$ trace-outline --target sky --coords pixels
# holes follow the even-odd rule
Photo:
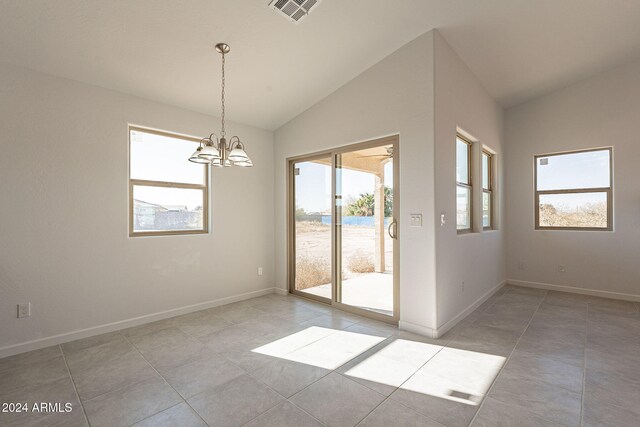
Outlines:
[[[155,181],[168,181],[182,183],[204,184],[204,166],[190,162],[187,160],[198,146],[197,142],[189,141],[141,132],[131,131],[130,162],[131,178]],[[139,200],[160,205],[187,206],[189,210],[203,205],[203,190],[166,188],[147,186],[135,186],[133,197]]]
[[[610,186],[610,165],[609,158],[610,152],[606,150],[592,151],[545,156],[537,158],[537,189],[541,191],[550,190],[557,190],[593,188],[605,188]],[[541,198],[541,203],[552,204],[558,208],[569,210],[574,210],[578,207],[587,204],[606,203],[606,193],[579,193],[568,195],[547,195]],[[457,161],[457,167],[456,172],[458,181],[465,182],[467,174],[467,145],[458,138],[456,151]],[[483,179],[486,179],[484,173],[483,169]]]
[[[589,188],[608,187],[610,179],[609,172],[609,151],[592,151],[587,152],[557,155],[538,158],[538,190],[550,190],[584,188]],[[546,158],[547,165],[543,164]]]
[[[602,150],[541,157],[537,158],[537,186],[539,191],[550,190],[558,190],[584,188],[600,188],[609,187],[610,183],[609,150]],[[581,193],[581,194],[541,196],[541,203],[550,203],[555,206],[573,210],[579,206],[592,203],[606,203],[606,193]]]

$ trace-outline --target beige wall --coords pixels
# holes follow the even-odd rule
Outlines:
[[[506,134],[508,145],[506,166],[507,192],[508,278],[515,283],[549,285],[599,291],[604,296],[640,299],[640,186],[639,182],[640,144],[638,125],[640,114],[640,61],[613,70],[511,109],[506,113]],[[614,181],[614,232],[546,231],[534,231],[534,209],[533,156],[537,154],[613,145]],[[566,273],[558,272],[558,265],[565,265]],[[522,262],[524,269],[517,268]]]
[[[405,326],[427,333],[435,327],[435,274],[434,197],[433,190],[434,174],[433,151],[433,32],[429,32],[404,46],[345,85],[276,131],[275,164],[276,214],[276,285],[286,290],[286,158],[399,133],[400,159],[400,210],[399,225],[400,247],[400,320]],[[410,213],[423,213],[423,228],[408,227]]]
[[[634,127],[640,115],[640,61],[508,110],[505,116],[463,62],[435,30],[412,41],[274,132],[270,132],[231,123],[229,132],[241,134],[256,165],[253,169],[213,170],[210,235],[144,238],[127,237],[127,123],[202,136],[218,128],[219,119],[87,85],[7,65],[0,65],[0,316],[0,355],[65,339],[75,332],[86,335],[123,325],[117,322],[140,322],[209,302],[286,288],[286,158],[395,134],[400,137],[400,326],[427,335],[447,329],[507,278],[515,283],[594,290],[603,295],[640,298],[640,190],[637,184],[640,144]],[[533,227],[533,156],[539,153],[614,145],[614,233],[534,231]],[[476,138],[474,183],[480,184],[480,148],[484,144],[497,153],[496,230],[458,236],[455,225],[455,134],[458,127]],[[32,302],[32,317],[16,319],[16,303]],[[474,215],[477,223],[481,217],[481,192],[476,190]],[[409,227],[409,215],[422,213],[423,227]],[[440,213],[445,214],[446,226],[440,227]],[[264,276],[257,276],[256,267],[264,267]],[[558,273],[558,263],[565,266],[566,273]]]
[[[458,316],[504,282],[506,278],[505,230],[502,197],[504,147],[503,138],[503,111],[484,89],[477,79],[440,34],[436,32],[435,41],[435,205],[436,215],[445,214],[446,226],[436,226],[436,256],[437,318],[438,328],[449,327],[458,320]],[[472,178],[474,185],[473,212],[474,233],[458,235],[456,228],[456,132],[459,127],[478,141],[472,147]],[[495,231],[482,231],[481,151],[483,144],[496,154],[496,178],[494,182],[495,218]]]
[[[391,134],[400,134],[400,327],[429,335],[443,332],[442,326],[450,327],[468,309],[505,282],[505,238],[501,197],[503,145],[503,111],[486,92],[471,72],[444,40],[437,31],[431,31],[403,47],[276,131],[276,284],[286,289],[286,169],[286,158]],[[458,237],[456,230],[455,165],[455,139],[457,127],[461,127],[480,141],[476,146],[476,182],[480,182],[480,148],[484,143],[497,153],[496,203],[497,230]],[[423,228],[409,227],[411,213],[423,213]],[[481,191],[475,194],[476,217],[481,218]],[[446,227],[440,227],[440,213],[446,215]]]
[[[212,178],[211,233],[207,235],[135,238],[128,238],[127,124],[131,123],[192,135],[206,135],[219,127],[219,119],[87,85],[6,65],[0,65],[0,249],[0,353],[9,346],[249,292],[270,289],[274,286],[273,229],[273,133],[228,122],[229,133],[241,135],[256,166],[251,169],[214,170]],[[31,318],[16,319],[16,303],[32,302]],[[264,267],[264,276],[257,276],[258,266]]]

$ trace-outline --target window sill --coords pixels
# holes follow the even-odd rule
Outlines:
[[[193,231],[180,231],[158,232],[134,232],[129,234],[129,238],[148,237],[176,236],[188,236],[201,235],[205,235],[209,234],[209,230],[195,230]]]
[[[537,227],[533,229],[535,230],[533,231],[561,231],[568,232],[566,231],[589,232],[614,232],[614,230],[609,228],[573,228],[569,227],[565,228],[545,228]]]
[[[484,233],[496,232],[500,230],[496,228],[485,228],[481,231]]]

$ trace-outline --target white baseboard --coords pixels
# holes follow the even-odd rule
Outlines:
[[[540,289],[552,290],[564,292],[580,294],[600,297],[614,299],[638,302],[640,302],[640,295],[622,293],[607,291],[574,287],[535,282],[516,280],[508,279],[507,283],[511,285],[518,286]]]
[[[399,329],[414,333],[420,335],[425,336],[429,338],[437,338],[436,332],[437,331],[429,327],[424,326],[401,320],[400,320],[398,324]]]
[[[181,315],[205,309],[253,298],[274,293],[274,292],[281,293],[279,289],[274,287],[260,290],[186,306],[120,321],[47,337],[2,347],[0,347],[0,358],[64,343],[101,334],[136,326]]]
[[[508,280],[504,280],[486,293],[456,316],[452,319],[436,329],[401,320],[399,322],[399,328],[417,334],[436,339],[442,336],[459,322],[472,312],[506,284]]]
[[[275,287],[275,293],[279,294],[280,295],[285,295],[285,296],[289,294],[289,291],[286,289],[281,288],[277,287]]]
[[[509,282],[504,280],[486,293],[452,319],[436,329],[435,331],[436,335],[434,338],[438,338],[443,336],[447,332],[476,309],[483,303],[504,286]]]

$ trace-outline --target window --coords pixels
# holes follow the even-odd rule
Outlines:
[[[129,127],[130,154],[129,173],[129,236],[170,235],[208,233],[208,171],[206,166],[186,161],[199,145],[199,139],[139,128]]]
[[[493,229],[493,193],[494,155],[483,149],[482,156],[482,173],[483,180],[482,189],[483,187],[482,202],[483,211],[482,213],[483,229]]]
[[[613,217],[612,208],[612,148],[604,148],[535,156],[535,207],[536,229],[595,230],[612,230]]]
[[[467,232],[472,230],[472,196],[471,163],[471,147],[472,143],[461,136],[459,134],[456,139],[456,176],[457,186],[456,190],[457,210],[457,228],[458,232]]]

